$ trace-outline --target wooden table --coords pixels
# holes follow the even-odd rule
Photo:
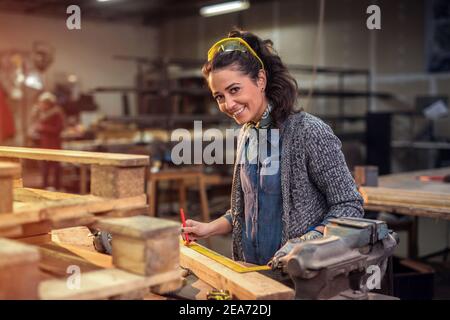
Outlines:
[[[381,187],[396,188],[417,191],[431,192],[446,193],[450,194],[450,183],[436,182],[438,181],[422,182],[415,177],[423,175],[436,176],[450,174],[450,167],[445,168],[415,171],[396,174],[384,175],[379,178],[379,186]]]
[[[379,187],[370,187],[364,186],[359,189],[365,200],[364,207],[368,210],[384,211],[389,212],[413,216],[418,216],[450,220],[450,183],[445,183],[437,181],[423,182],[416,178],[420,175],[441,175],[450,174],[450,168],[444,168],[440,169],[415,171],[397,174],[386,175],[379,178]]]
[[[422,175],[433,176],[442,176],[450,174],[450,167],[437,169],[414,171],[396,174],[381,176],[378,181],[379,187],[360,187],[360,191],[364,198],[365,202],[364,206],[365,210],[382,211],[411,216],[415,217],[412,224],[408,229],[409,233],[409,251],[408,255],[412,258],[416,258],[418,254],[417,240],[418,236],[418,217],[423,217],[439,219],[450,220],[450,183],[446,183],[438,181],[432,181],[426,182],[420,181],[417,177]]]
[[[178,184],[179,198],[179,207],[186,209],[186,184],[187,180],[196,180],[198,184],[200,201],[202,214],[202,218],[204,222],[210,222],[210,217],[205,180],[205,176],[202,172],[197,170],[175,169],[170,169],[166,170],[163,170],[159,172],[149,174],[149,180],[148,195],[150,207],[149,210],[151,216],[157,216],[157,204],[158,182],[165,181],[174,181]]]

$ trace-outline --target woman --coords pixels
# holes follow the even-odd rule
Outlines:
[[[232,31],[229,36],[213,45],[208,53],[208,60],[201,69],[221,112],[231,117],[242,126],[238,139],[237,160],[234,169],[231,197],[231,209],[223,216],[208,224],[188,219],[182,231],[188,233],[190,240],[194,240],[232,232],[233,248],[233,259],[261,265],[269,263],[274,268],[279,267],[280,259],[288,253],[297,242],[321,237],[328,219],[346,216],[363,217],[362,199],[346,164],[339,139],[334,135],[330,127],[319,119],[303,111],[294,112],[298,88],[297,84],[273,48],[270,40],[263,40],[251,33],[242,31]],[[261,144],[266,144],[268,152],[262,153]],[[260,135],[264,129],[267,135]]]

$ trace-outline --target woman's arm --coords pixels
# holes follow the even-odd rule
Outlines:
[[[320,120],[316,121],[310,122],[305,130],[306,134],[306,149],[308,170],[310,179],[324,195],[329,206],[329,210],[324,219],[335,218],[347,216],[354,217],[361,217],[364,215],[363,204],[363,200],[357,189],[356,184],[348,168],[343,154],[341,148],[341,142],[334,134],[329,126]]]

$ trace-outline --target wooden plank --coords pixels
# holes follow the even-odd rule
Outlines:
[[[2,234],[2,230],[12,228],[27,223],[39,222],[45,220],[51,221],[54,228],[61,228],[76,225],[75,219],[95,221],[93,214],[107,214],[116,210],[124,211],[128,208],[136,213],[137,207],[142,206],[143,210],[147,207],[146,202],[146,194],[140,196],[118,199],[106,199],[90,195],[80,196],[73,198],[59,200],[35,202],[20,206],[14,213],[0,215],[0,234]],[[64,220],[69,222],[73,220],[75,224],[63,224]]]
[[[10,214],[13,210],[13,181],[12,177],[1,177],[0,175],[0,214]]]
[[[118,199],[107,199],[90,195],[76,197],[59,200],[36,202],[23,207],[13,214],[17,215],[23,212],[29,212],[38,211],[41,219],[46,219],[54,221],[84,217],[97,213],[107,212],[113,210],[126,209],[127,207],[146,206],[146,195],[144,194],[140,196]]]
[[[63,299],[104,299],[141,289],[147,288],[180,278],[181,274],[181,270],[176,270],[147,277],[137,275],[118,269],[107,269],[83,273],[79,289],[69,289],[65,280],[49,280],[41,282],[39,289],[39,297],[46,300]]]
[[[98,218],[94,215],[90,214],[88,215],[75,218],[60,219],[56,220],[52,220],[52,227],[53,229],[57,229],[68,228],[76,226],[90,226],[94,224],[97,220]]]
[[[20,242],[8,239],[0,238],[0,267],[7,265],[14,265],[20,263],[37,261],[39,259],[39,255],[37,249],[32,246],[20,243]]]
[[[37,296],[37,286],[40,279],[38,266],[39,254],[38,250],[35,247],[11,240],[0,238],[0,299],[35,299]]]
[[[91,232],[88,227],[84,226],[78,226],[74,227],[60,229],[54,229],[51,231],[52,241],[56,243],[61,243],[76,246],[76,247],[91,251],[96,252],[95,248],[93,244],[93,236]]]
[[[40,245],[46,243],[51,242],[51,235],[50,233],[46,233],[44,234],[36,235],[27,237],[19,238],[17,238],[17,241],[28,244],[36,245]]]
[[[16,213],[16,212],[8,214],[4,214],[0,215],[0,232],[4,229],[9,229],[15,227],[21,226],[22,224],[29,223],[37,222],[41,221],[40,211],[36,210],[32,210],[30,211],[25,211]]]
[[[147,216],[148,214],[149,209],[148,205],[144,206],[129,207],[121,209],[116,209],[100,215],[96,215],[99,217],[109,217],[107,218],[113,217],[117,218],[124,217],[130,217],[139,215],[143,215]]]
[[[294,291],[290,288],[274,280],[256,272],[245,273],[245,274],[235,272],[215,261],[185,246],[181,246],[180,251],[180,263],[182,267],[190,270],[200,279],[212,286],[218,289],[229,290],[234,297],[239,299],[254,300],[269,299],[267,300],[278,299],[284,300],[293,299],[294,295]]]
[[[0,146],[0,157],[8,157],[24,159],[56,161],[63,162],[87,164],[105,165],[122,167],[145,166],[149,166],[149,157],[142,155],[133,155],[127,154],[107,153],[89,152],[81,151],[59,150],[34,148],[14,147],[10,147]]]
[[[143,216],[137,216],[129,218],[105,219],[99,221],[96,226],[101,230],[111,232],[113,236],[112,247],[114,265],[122,269],[142,275],[149,276],[158,273],[164,272],[175,269],[179,267],[179,245],[180,225],[173,221]]]
[[[14,163],[6,162],[0,162],[0,213],[11,213],[13,210],[13,180],[14,176],[20,174],[20,166]]]
[[[18,231],[14,234],[9,234],[8,238],[14,238],[19,239],[20,237],[21,242],[33,243],[37,243],[51,237],[50,233],[51,229],[51,223],[47,220],[31,223],[27,223],[17,226]],[[41,237],[32,238],[36,236],[40,236]]]
[[[33,202],[53,200],[62,200],[67,199],[78,198],[81,196],[79,195],[66,193],[50,191],[40,189],[28,188],[14,188],[14,201],[21,202]]]
[[[113,268],[112,260],[111,256],[88,250],[72,245],[51,242],[39,245],[39,250],[41,255],[41,259],[39,265],[41,269],[58,276],[67,276],[67,268],[72,265],[80,267],[81,272],[86,272],[103,269],[109,269]]]

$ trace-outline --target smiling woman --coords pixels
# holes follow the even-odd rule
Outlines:
[[[296,103],[298,88],[296,80],[292,77],[278,55],[273,48],[271,40],[261,40],[250,32],[231,31],[229,37],[221,40],[212,46],[208,53],[208,61],[203,67],[202,71],[217,102],[221,111],[234,118],[240,125],[251,121],[255,122],[261,118],[269,101],[273,104],[274,109],[271,115],[276,128],[291,114]],[[247,111],[237,119],[239,112]]]
[[[273,48],[271,40],[262,40],[252,33],[236,30],[212,46],[208,53],[208,60],[203,67],[202,72],[221,111],[242,126],[238,139],[237,154],[234,171],[231,195],[231,207],[223,217],[209,223],[187,220],[184,230],[192,240],[233,232],[233,259],[258,264],[270,263],[274,269],[284,263],[283,257],[299,242],[321,237],[328,219],[346,216],[363,217],[362,199],[346,164],[341,148],[341,143],[329,126],[317,118],[301,110],[295,111],[298,89],[297,84]]]

